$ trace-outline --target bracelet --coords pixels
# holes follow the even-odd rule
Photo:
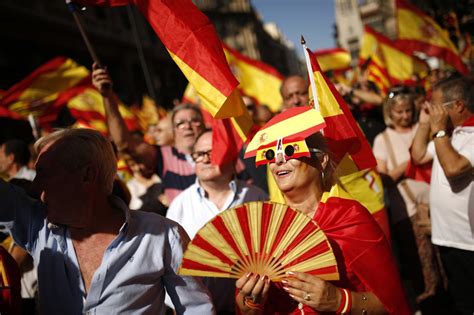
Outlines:
[[[336,314],[347,314],[350,312],[352,305],[352,296],[349,290],[345,289],[338,288],[341,294],[341,302],[337,310],[336,309]]]
[[[256,309],[260,310],[263,309],[263,305],[258,303],[254,302],[254,297],[250,296],[244,296],[243,304],[249,308],[252,309]]]

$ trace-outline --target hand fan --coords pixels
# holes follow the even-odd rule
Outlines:
[[[267,276],[274,282],[281,281],[288,271],[297,271],[316,275],[326,280],[339,280],[336,260],[331,247],[324,233],[311,218],[300,212],[293,209],[286,205],[268,202],[251,202],[222,212],[201,228],[194,238],[189,244],[186,250],[178,274],[198,276],[238,278],[249,272]]]

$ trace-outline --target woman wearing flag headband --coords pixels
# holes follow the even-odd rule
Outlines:
[[[288,110],[269,121],[255,136],[248,146],[246,157],[255,156],[257,164],[268,163],[274,178],[287,204],[313,218],[326,234],[336,256],[340,279],[330,282],[306,273],[290,272],[287,278],[280,283],[271,283],[265,275],[247,274],[237,280],[236,304],[242,314],[318,314],[322,312],[362,314],[410,314],[389,244],[380,228],[369,212],[356,201],[333,195],[335,179],[333,162],[324,137],[320,131],[325,125],[324,121],[317,110],[309,107],[299,107]]]

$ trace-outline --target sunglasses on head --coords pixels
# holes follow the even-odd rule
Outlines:
[[[394,88],[389,91],[388,96],[389,99],[393,98],[398,95],[403,94],[411,94],[412,92],[413,91],[409,88],[405,86],[400,86]]]

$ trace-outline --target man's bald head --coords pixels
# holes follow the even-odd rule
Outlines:
[[[280,90],[283,100],[283,106],[282,111],[293,107],[301,106],[309,105],[308,89],[308,84],[304,78],[300,76],[295,75],[287,77],[283,81]]]

